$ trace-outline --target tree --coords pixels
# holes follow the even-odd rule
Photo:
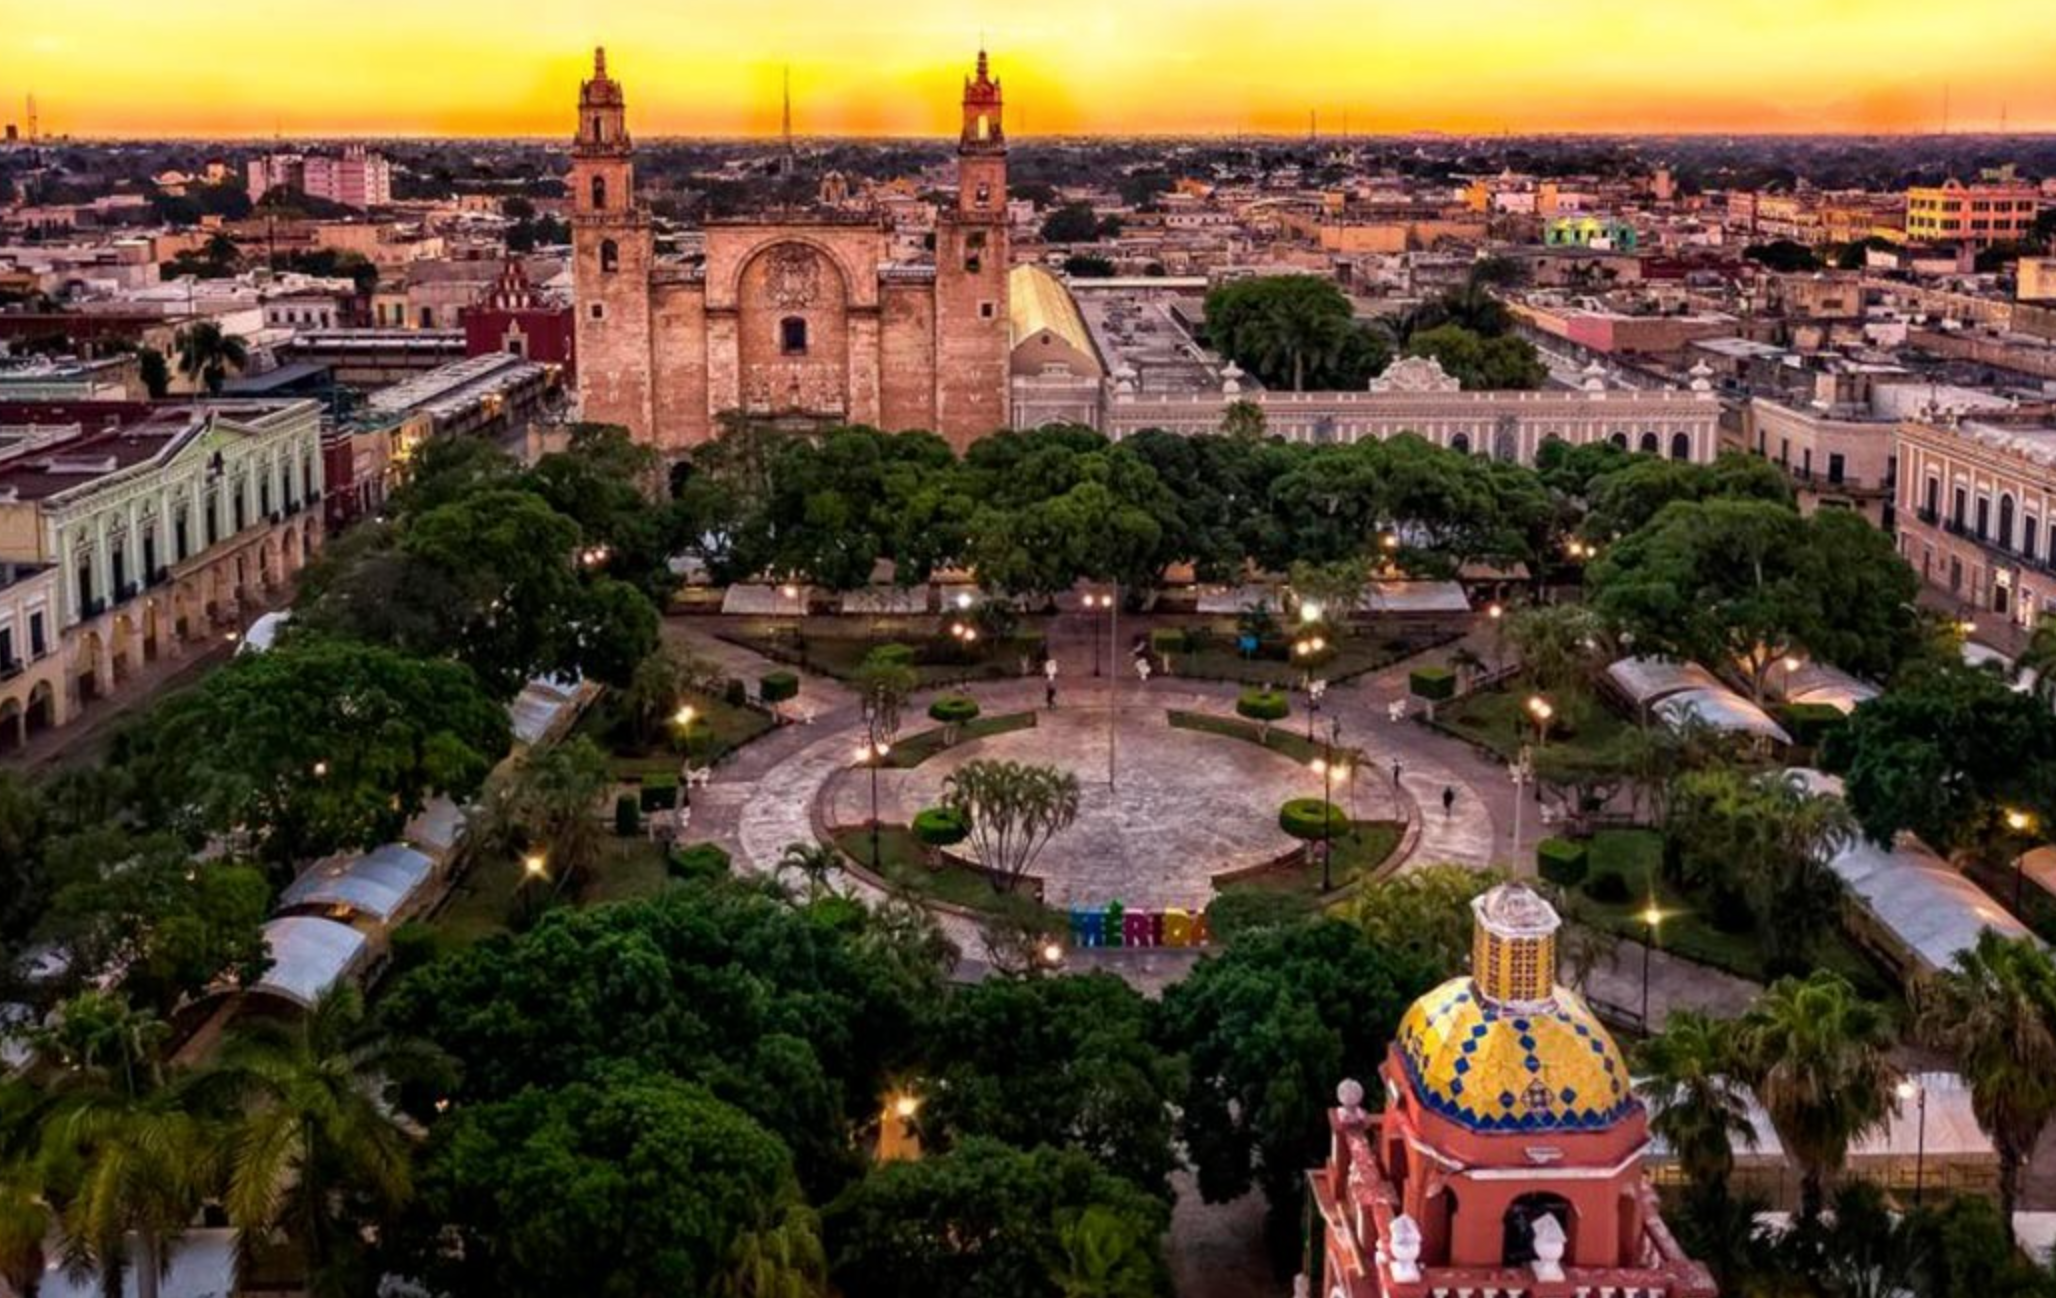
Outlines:
[[[137,351],[139,378],[151,400],[162,400],[169,391],[171,376],[169,364],[164,354],[155,348],[146,346]]]
[[[1097,1165],[1155,1194],[1167,1195],[1175,1164],[1173,1108],[1184,1083],[1179,1062],[1150,1041],[1150,1003],[1119,979],[1105,974],[1044,978],[997,978],[956,990],[941,1005],[926,1039],[931,1082],[919,1116],[925,1147],[947,1149],[975,1136],[989,1137],[1022,1148],[1049,1145],[1089,1154]]]
[[[774,878],[783,886],[787,874],[798,875],[803,885],[803,904],[810,906],[833,894],[833,880],[841,868],[841,857],[834,847],[818,842],[792,842],[784,849],[774,869]]]
[[[1073,279],[1096,278],[1112,278],[1116,271],[1115,264],[1106,257],[1080,254],[1066,257],[1063,267],[1064,273]]]
[[[1622,454],[1622,464],[1592,478],[1583,494],[1590,500],[1583,531],[1593,541],[1617,539],[1644,528],[1673,501],[1700,501],[1710,499],[1753,499],[1790,507],[1793,501],[1791,485],[1783,470],[1772,461],[1751,454],[1724,452],[1711,466],[1641,454]]]
[[[826,1227],[835,1289],[848,1298],[1068,1298],[1068,1294],[1163,1295],[1169,1287],[1158,1241],[1170,1223],[1167,1205],[1101,1167],[1087,1154],[1044,1146],[1026,1152],[989,1139],[971,1138],[945,1154],[881,1165],[843,1195],[827,1212]],[[1120,1285],[1109,1289],[1078,1288],[1082,1262],[1090,1275]],[[1090,1252],[1088,1257],[1084,1216],[1096,1212]]]
[[[243,655],[156,710],[134,740],[132,762],[175,819],[215,832],[240,829],[251,835],[267,861],[287,862],[351,847],[366,848],[392,840],[433,794],[468,797],[509,745],[508,719],[461,664],[412,658],[387,648],[328,639],[295,637],[264,654]]]
[[[1041,231],[1041,237],[1045,242],[1055,244],[1088,243],[1098,239],[1100,226],[1099,220],[1092,206],[1084,202],[1073,202],[1058,208],[1045,219]]]
[[[854,675],[852,682],[861,702],[871,734],[878,741],[889,745],[899,732],[902,710],[918,683],[918,676],[912,668],[898,658],[874,649],[867,656]]]
[[[581,1293],[623,1298],[646,1294],[711,1292],[735,1272],[737,1241],[780,1223],[794,1188],[790,1155],[768,1131],[700,1086],[673,1078],[617,1072],[599,1082],[523,1091],[509,1099],[457,1110],[437,1131],[419,1175],[424,1220],[462,1241],[460,1250],[425,1245],[421,1265],[438,1290],[460,1298]]]
[[[1210,290],[1205,303],[1206,335],[1212,345],[1268,386],[1301,390],[1335,388],[1360,388],[1390,360],[1383,336],[1356,324],[1347,298],[1330,279],[1309,275],[1280,275],[1235,281]]]
[[[1500,880],[1496,875],[1457,865],[1433,865],[1370,883],[1359,891],[1351,916],[1378,950],[1398,953],[1428,969],[1452,975],[1463,969],[1471,950],[1475,921],[1469,903]]]
[[[964,812],[971,822],[970,839],[978,859],[998,890],[1012,891],[1026,875],[1049,840],[1076,820],[1082,795],[1076,775],[1050,766],[981,759],[965,763],[944,780],[944,802]]]
[[[1734,1160],[1734,1143],[1739,1140],[1753,1147],[1756,1133],[1749,1119],[1749,1097],[1742,1081],[1743,1063],[1739,1053],[1736,1025],[1688,1009],[1670,1013],[1661,1032],[1644,1040],[1636,1051],[1637,1088],[1649,1105],[1651,1131],[1666,1142],[1684,1174],[1702,1195],[1724,1194]]]
[[[737,1234],[713,1291],[715,1298],[806,1298],[826,1292],[828,1266],[818,1214],[806,1204],[795,1187],[754,1227]]]
[[[229,1171],[225,1203],[231,1223],[246,1233],[285,1232],[305,1258],[310,1289],[323,1296],[357,1293],[375,1278],[360,1270],[364,1227],[384,1221],[411,1194],[411,1150],[387,1092],[418,1051],[378,1034],[369,1023],[356,988],[345,984],[322,995],[306,1014],[287,1020],[241,1019],[207,1083],[230,1102]]]
[[[249,357],[245,342],[241,337],[225,333],[218,321],[204,320],[191,325],[177,335],[178,372],[190,381],[198,381],[210,395],[220,393],[229,369],[240,371],[247,366]]]
[[[1748,245],[1743,252],[1745,259],[1757,262],[1772,271],[1780,273],[1796,273],[1813,271],[1822,268],[1818,256],[1809,248],[1793,241],[1780,239],[1763,244]]]
[[[608,755],[587,737],[577,736],[528,755],[486,799],[498,822],[498,837],[509,847],[542,848],[550,875],[560,890],[570,881],[583,879],[597,861],[604,830],[595,810],[603,794],[614,786]]]
[[[1255,1183],[1268,1201],[1267,1234],[1275,1263],[1295,1256],[1306,1168],[1319,1164],[1328,1148],[1327,1104],[1341,1079],[1374,1077],[1406,1008],[1434,981],[1434,971],[1403,953],[1379,948],[1354,923],[1318,919],[1307,924],[1250,931],[1164,993],[1160,1039],[1187,1058],[1187,1091],[1180,1109],[1180,1129],[1204,1199],[1217,1203],[1239,1198]]]
[[[1893,1043],[1888,1015],[1880,1006],[1862,999],[1844,978],[1830,971],[1817,970],[1804,979],[1783,977],[1763,993],[1741,1019],[1739,1044],[1744,1073],[1775,1126],[1785,1149],[1800,1166],[1802,1177],[1802,1216],[1809,1221],[1819,1218],[1827,1185],[1844,1167],[1850,1145],[1883,1124],[1897,1103],[1892,1091],[1896,1076],[1886,1056]]]
[[[628,582],[602,576],[591,578],[580,593],[570,630],[569,665],[575,666],[579,673],[601,683],[621,688],[632,682],[637,666],[659,647],[659,613],[640,589]]]
[[[1530,682],[1539,690],[1553,694],[1583,691],[1600,658],[1604,629],[1598,617],[1584,605],[1535,605],[1517,610],[1505,619],[1505,637],[1516,653]]]
[[[2041,946],[2029,938],[2006,939],[1985,928],[1972,948],[1958,952],[1953,967],[1939,971],[1922,989],[1917,1022],[1923,1037],[1948,1053],[1971,1088],[1974,1112],[1982,1129],[1992,1139],[2000,1164],[1999,1194],[2002,1219],[2010,1226],[2019,1199],[2022,1173],[2043,1132],[2056,1115],[2056,965]]]
[[[1221,434],[1226,437],[1255,441],[1261,440],[1266,434],[1266,418],[1263,408],[1255,402],[1245,398],[1230,402],[1224,409]]]
[[[1831,732],[1824,749],[1824,764],[1843,777],[1848,803],[1868,838],[1889,844],[1900,831],[1911,831],[1937,850],[1950,853],[1973,845],[2000,830],[2006,809],[2023,809],[2047,823],[2056,820],[2056,721],[2046,703],[2009,689],[2004,681],[1956,662],[1923,667],[1878,698],[1860,705],[1847,724]]]
[[[2036,697],[2056,705],[2056,620],[2042,618],[2031,633],[2028,644],[2015,661],[2014,668],[2016,682],[2027,684]]]
[[[1820,933],[1833,929],[1842,904],[1843,888],[1829,863],[1856,836],[1855,822],[1842,798],[1811,792],[1799,775],[1778,773],[1756,774],[1723,765],[1679,775],[1668,793],[1666,870],[1683,883],[1738,900],[1745,898],[1763,934],[1772,971],[1793,972],[1808,966]]]
[[[1488,338],[1454,323],[1415,333],[1407,343],[1407,355],[1431,357],[1466,390],[1538,389],[1547,381],[1548,371],[1531,343],[1512,334]]]

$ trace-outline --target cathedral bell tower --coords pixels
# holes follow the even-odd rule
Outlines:
[[[570,176],[580,411],[582,419],[625,425],[637,441],[648,442],[653,428],[648,287],[654,240],[648,214],[635,202],[632,146],[626,124],[625,98],[621,86],[608,75],[604,48],[596,50],[592,76],[581,84]]]
[[[955,206],[939,214],[936,249],[937,431],[960,451],[972,441],[1007,427],[1009,419],[1009,346],[1008,274],[1006,154],[1001,83],[990,75],[987,53],[980,49],[974,76],[966,78],[962,102],[958,196]]]

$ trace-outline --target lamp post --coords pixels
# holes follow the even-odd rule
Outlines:
[[[1646,930],[1642,968],[1640,1022],[1645,1035],[1650,1030],[1649,1001],[1651,977],[1651,953],[1656,943],[1659,924],[1664,917],[1652,898],[1641,916]]]
[[[1503,643],[1505,610],[1502,604],[1496,601],[1487,606],[1487,615],[1492,625],[1493,637],[1493,670],[1495,674],[1503,668]]]
[[[2035,822],[2033,815],[2018,809],[2008,809],[2005,813],[2005,825],[2015,836],[2025,836],[2033,830]],[[2023,899],[2024,867],[2026,852],[2024,841],[2019,844],[2021,850],[2015,854],[2015,885],[2013,901],[2013,911],[2017,917],[2021,915]]]
[[[1509,777],[1513,786],[1515,799],[1512,839],[1509,851],[1509,860],[1517,865],[1519,861],[1524,789],[1533,776],[1532,752],[1528,746],[1523,744],[1517,758],[1508,768]]]
[[[1323,798],[1322,891],[1324,895],[1332,889],[1333,806],[1332,799],[1335,778],[1349,776],[1348,766],[1337,766],[1334,750],[1340,728],[1339,722],[1331,720],[1328,738],[1324,746],[1324,756],[1313,761],[1313,769],[1323,777]]]
[[[1083,597],[1084,608],[1091,614],[1101,609],[1111,609],[1111,602],[1109,597],[1088,591]],[[1100,642],[1095,621],[1090,636],[1093,648],[1093,677],[1098,678],[1102,675]]]
[[[1553,705],[1539,694],[1528,698],[1526,705],[1528,711],[1534,719],[1537,728],[1538,746],[1546,748],[1548,727],[1554,713]]]
[[[1309,743],[1313,742],[1314,736],[1315,717],[1318,712],[1327,687],[1327,681],[1313,677],[1310,668],[1303,672],[1302,688],[1307,697],[1307,739]]]
[[[1898,1084],[1896,1092],[1900,1101],[1914,1100],[1917,1106],[1916,1165],[1915,1171],[1914,1202],[1916,1209],[1921,1205],[1924,1194],[1924,1159],[1926,1103],[1927,1095],[1925,1085],[1916,1077],[1907,1077]]]
[[[890,753],[890,744],[883,730],[884,719],[875,701],[867,695],[862,708],[866,739],[859,751],[859,760],[869,765],[870,785],[870,816],[869,827],[871,867],[875,874],[881,869],[880,819],[878,774],[882,760]]]

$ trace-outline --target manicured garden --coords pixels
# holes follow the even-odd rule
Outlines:
[[[1310,672],[1333,685],[1380,669],[1458,638],[1454,633],[1429,629],[1397,631],[1361,627],[1335,639],[1321,656],[1309,661],[1292,655],[1290,639],[1278,635],[1261,640],[1256,654],[1244,654],[1238,646],[1238,632],[1234,622],[1187,627],[1181,634],[1182,646],[1168,649],[1171,674],[1188,679],[1236,681],[1244,684],[1297,687]],[[1162,653],[1165,644],[1154,645]]]
[[[681,705],[692,709],[690,725],[681,727],[675,719],[664,719],[641,734],[625,715],[617,693],[610,693],[586,713],[572,733],[589,737],[607,751],[613,776],[620,782],[639,782],[653,776],[676,776],[681,765],[688,759],[695,765],[709,765],[774,729],[777,721],[767,712],[732,699],[696,691],[681,695]]]
[[[1018,677],[1024,658],[1032,666],[1042,658],[1042,635],[1028,631],[969,640],[948,636],[946,625],[935,620],[897,620],[888,627],[877,625],[877,620],[851,617],[745,621],[721,627],[719,637],[770,659],[845,681],[854,679],[874,649],[886,644],[902,644],[914,651],[908,665],[915,673],[918,687],[932,687],[956,681]]]
[[[896,740],[884,762],[885,768],[910,770],[950,747],[949,727],[937,726]],[[1038,716],[1032,712],[1015,713],[976,717],[955,726],[954,745],[1034,727]]]
[[[945,861],[936,866],[922,843],[906,825],[884,824],[878,828],[878,874],[888,882],[905,889],[926,902],[941,902],[987,913],[1001,913],[1037,905],[1025,892],[1018,894],[997,891],[985,873]],[[869,870],[872,864],[871,828],[862,825],[836,830],[833,844],[852,860]],[[1053,912],[1049,912],[1052,925],[1062,922]]]
[[[1260,745],[1296,762],[1310,763],[1316,759],[1325,759],[1331,749],[1326,743],[1306,740],[1304,717],[1288,716],[1265,727],[1259,722],[1172,709],[1168,714],[1169,724],[1174,728],[1222,736]],[[1353,750],[1335,748],[1336,757],[1347,757]],[[1294,698],[1294,706],[1303,706],[1303,698]]]
[[[527,883],[519,854],[484,854],[452,888],[446,901],[430,920],[438,948],[461,948],[516,928],[518,896]],[[667,888],[669,880],[664,847],[644,838],[627,839],[609,836],[601,840],[598,860],[570,899],[572,905],[593,905],[652,896]]]
[[[1518,687],[1485,690],[1436,708],[1435,722],[1443,729],[1486,748],[1511,761],[1525,744],[1539,747],[1537,723],[1527,704],[1534,691]],[[1598,700],[1585,700],[1574,710],[1558,706],[1547,731],[1546,747],[1572,750],[1582,755],[1596,756],[1611,752],[1633,728],[1632,723]]]
[[[1374,874],[1392,855],[1404,835],[1404,826],[1396,822],[1379,820],[1342,821],[1333,840],[1333,862],[1328,876],[1334,892]],[[1242,879],[1218,889],[1221,896],[1243,891],[1263,891],[1302,898],[1310,908],[1322,899],[1323,870],[1318,857],[1320,843],[1313,843],[1314,850],[1291,863]]]

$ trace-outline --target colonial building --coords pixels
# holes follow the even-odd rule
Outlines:
[[[1993,418],[1904,421],[1898,431],[1899,498],[1897,514],[1899,551],[1930,586],[1954,599],[1967,612],[1992,615],[2027,630],[2056,606],[2056,428],[2045,422],[2001,422]]]
[[[1643,1298],[1713,1298],[1716,1289],[1706,1269],[1685,1255],[1665,1226],[1642,1164],[1649,1140],[1646,1112],[1630,1088],[1627,1065],[1612,1038],[1575,993],[1556,983],[1556,913],[1524,884],[1498,886],[1473,902],[1475,929],[1472,972],[1426,993],[1407,1012],[1381,1071],[1383,1112],[1366,1111],[1363,1088],[1351,1080],[1339,1086],[1329,1163],[1310,1173],[1312,1291],[1328,1298],[1428,1298],[1432,1295],[1521,1295],[1532,1298],[1639,1295]]]
[[[1007,186],[1001,91],[982,51],[963,92],[958,194],[937,219],[933,260],[894,261],[889,226],[873,216],[832,209],[783,211],[708,224],[703,259],[691,262],[658,259],[650,214],[635,199],[633,154],[622,87],[608,75],[602,50],[581,90],[572,169],[578,380],[583,418],[626,425],[637,439],[672,454],[715,436],[724,418],[741,415],[800,428],[846,423],[936,431],[958,448],[1009,425],[1009,346]]]
[[[318,510],[310,509],[323,490],[318,404],[311,402],[223,402],[184,407],[132,406],[109,427],[34,428],[20,438],[0,438],[0,570],[11,579],[0,582],[0,748],[13,747],[37,729],[70,721],[82,706],[117,691],[148,664],[175,656],[241,625],[247,614],[302,566],[323,535]]]

